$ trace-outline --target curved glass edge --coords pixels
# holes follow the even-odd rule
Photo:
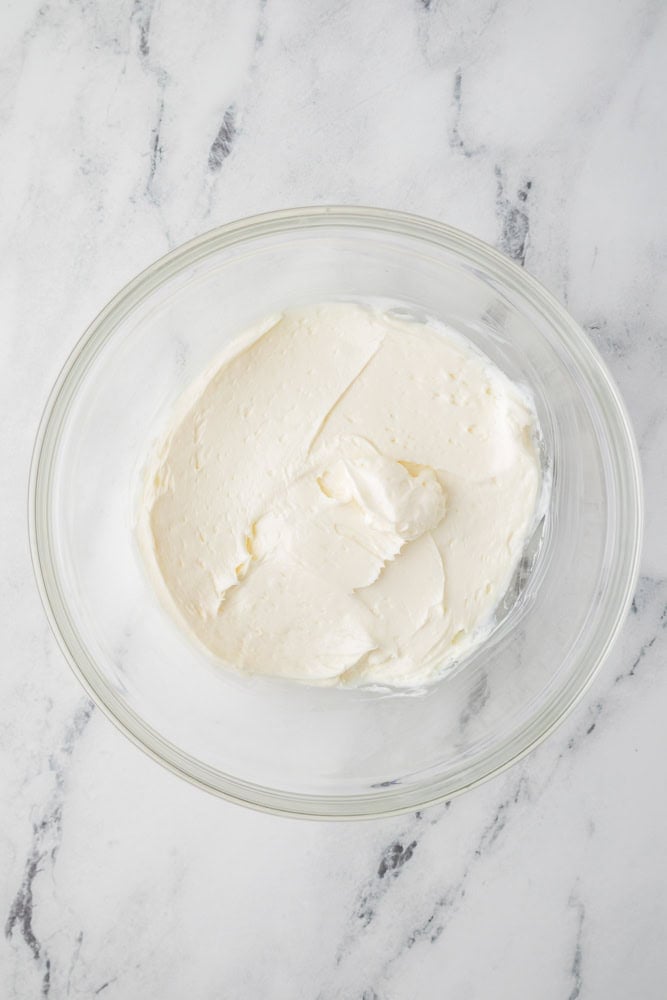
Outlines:
[[[162,257],[125,285],[90,324],[69,355],[53,387],[41,417],[32,456],[29,483],[29,529],[31,557],[39,594],[52,630],[64,656],[93,702],[132,742],[167,769],[203,789],[235,803],[273,814],[310,819],[367,819],[404,813],[445,801],[501,773],[528,754],[560,725],[586,692],[608,654],[627,614],[638,577],[643,525],[642,485],[638,452],[625,404],[603,361],[578,324],[542,284],[486,243],[443,223],[408,213],[365,207],[321,206],[268,213],[237,221],[204,233]],[[614,598],[615,614],[595,655],[586,661],[599,631],[592,636],[582,660],[589,664],[584,673],[575,673],[557,701],[546,708],[481,766],[478,762],[452,780],[432,781],[420,786],[346,797],[296,794],[251,785],[212,770],[165,741],[122,704],[77,641],[51,561],[46,503],[53,455],[67,407],[84,372],[114,326],[163,281],[181,269],[220,250],[259,236],[304,228],[356,225],[384,232],[393,232],[432,242],[488,270],[539,310],[565,341],[598,398],[616,445],[612,450],[615,478],[622,504],[616,540],[628,558],[619,562]],[[631,470],[630,482],[624,482],[623,470]]]

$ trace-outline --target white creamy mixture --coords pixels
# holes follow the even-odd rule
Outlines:
[[[245,672],[287,677],[311,683],[413,685],[427,681],[474,643],[507,587],[533,523],[540,477],[534,412],[521,392],[487,359],[458,337],[353,304],[326,304],[284,312],[236,340],[215,371],[190,390],[150,463],[139,518],[140,539],[154,578],[188,628],[214,655]]]

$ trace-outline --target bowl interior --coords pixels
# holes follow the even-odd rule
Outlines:
[[[284,215],[217,231],[161,261],[123,291],[96,321],[72,359],[52,399],[39,442],[34,475],[34,538],[38,567],[49,608],[70,657],[94,696],[126,731],[163,761],[208,788],[260,807],[311,815],[363,815],[411,808],[454,793],[502,767],[543,736],[580,694],[612,639],[633,587],[639,541],[639,489],[635,452],[622,408],[606,373],[579,330],[546,293],[488,248],[451,230],[399,216],[352,212]],[[302,302],[369,299],[417,318],[432,316],[465,334],[512,379],[531,388],[541,422],[544,466],[553,483],[538,556],[519,582],[520,596],[491,638],[456,671],[423,691],[412,694],[307,688],[284,682],[238,676],[217,666],[186,637],[161,606],[148,579],[134,538],[134,512],[143,461],[178,396],[238,332],[272,312]]]

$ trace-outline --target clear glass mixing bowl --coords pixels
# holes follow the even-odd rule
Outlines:
[[[31,538],[35,570],[47,613],[67,659],[96,703],[132,739],[156,759],[195,784],[238,802],[279,813],[316,817],[366,817],[414,809],[450,797],[510,765],[544,738],[575,705],[606,656],[629,605],[636,577],[641,534],[641,483],[635,444],[622,401],[601,360],[577,324],[537,282],[485,244],[445,225],[400,213],[358,208],[311,208],[269,214],[233,223],[197,238],[154,264],[120,292],[85,332],[54,387],[38,434],[31,476]],[[545,465],[552,477],[551,497],[536,560],[517,582],[518,598],[490,638],[456,671],[417,695],[309,688],[262,678],[245,678],[212,663],[164,612],[145,573],[132,531],[137,477],[152,438],[172,403],[236,333],[280,307],[310,301],[371,298],[387,301],[414,316],[433,316],[464,333],[513,379],[531,388],[541,421]]]

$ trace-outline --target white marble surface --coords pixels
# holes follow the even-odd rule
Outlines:
[[[0,910],[0,997],[182,998],[517,1000],[662,1000],[667,994],[667,737],[665,472],[667,264],[666,5],[660,0],[366,0],[78,0],[14,0],[0,10],[0,202],[1,594],[4,646],[0,676]],[[121,284],[170,247],[225,220],[280,206],[325,202],[365,203],[403,208],[449,221],[498,245],[546,283],[580,320],[604,355],[628,401],[642,452],[647,496],[646,546],[637,598],[619,644],[580,707],[562,729],[521,765],[470,794],[420,815],[360,824],[306,823],[253,814],[192,789],[136,751],[87,701],[49,633],[33,584],[26,530],[27,475],[32,441],[46,393],[83,327]]]

